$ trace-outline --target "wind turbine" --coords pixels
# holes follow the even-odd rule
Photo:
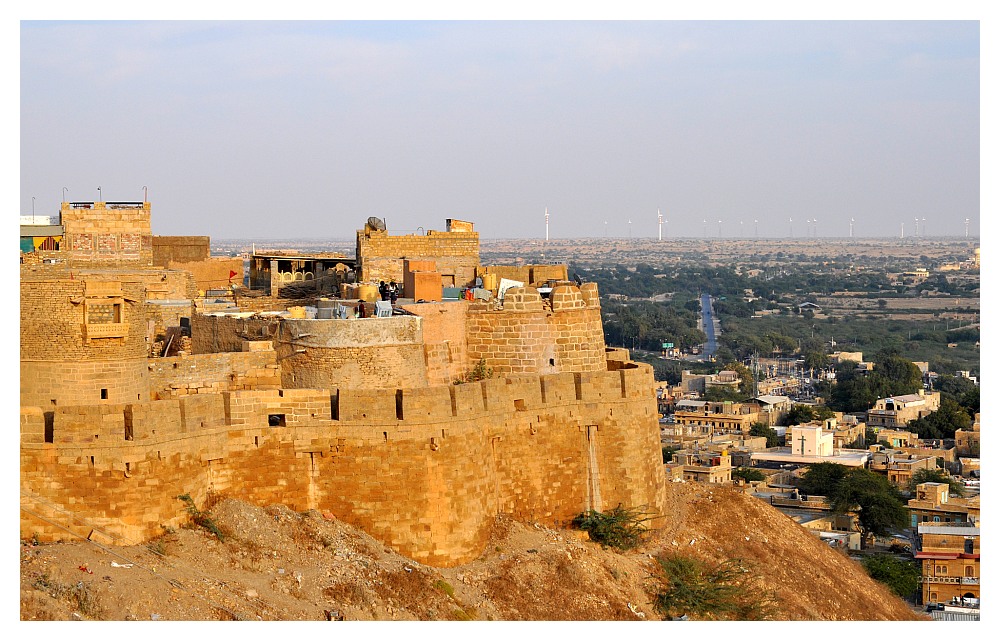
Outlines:
[[[661,213],[659,207],[657,211],[658,219],[658,227],[659,235],[658,240],[662,242],[662,235],[663,217]]]
[[[850,238],[853,238],[853,228],[855,220],[853,217],[850,220]]]
[[[547,243],[549,240],[549,214],[546,206],[544,215],[545,219],[545,239]]]
[[[789,236],[790,238],[793,237],[792,219],[790,216],[789,221],[790,226],[789,229]]]
[[[722,222],[721,218],[718,222],[718,236],[721,240],[721,228]]]
[[[968,238],[969,236],[969,227],[970,219],[966,217],[965,222],[965,237]]]
[[[755,237],[755,239],[758,238],[758,219],[754,219]]]

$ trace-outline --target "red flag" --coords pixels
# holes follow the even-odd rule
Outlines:
[[[231,279],[238,274],[234,271],[230,270],[229,275],[229,279]]]

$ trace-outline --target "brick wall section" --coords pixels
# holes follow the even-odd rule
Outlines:
[[[479,232],[469,231],[444,232],[431,230],[425,235],[413,235],[393,236],[384,231],[358,230],[357,237],[358,282],[376,284],[381,281],[403,283],[403,258],[418,261],[434,261],[438,272],[443,276],[454,275],[455,287],[474,283],[476,267],[479,263]]]
[[[134,265],[153,266],[153,257],[149,202],[136,207],[128,208],[113,208],[102,202],[95,202],[90,209],[74,209],[64,202],[60,212],[61,222],[64,228],[64,238],[59,250],[75,265],[102,265],[111,266]]]
[[[470,384],[407,390],[270,390],[201,395],[139,404],[57,409],[53,422],[54,443],[41,443],[45,419],[38,407],[21,409],[21,437],[22,537],[37,533],[42,541],[67,537],[66,533],[32,516],[32,512],[66,522],[56,509],[67,509],[85,521],[73,526],[85,536],[95,527],[136,542],[159,535],[161,524],[177,526],[186,520],[184,505],[173,497],[188,492],[201,505],[210,491],[263,504],[281,501],[296,510],[323,509],[365,530],[413,560],[445,567],[472,560],[484,549],[492,520],[500,510],[553,525],[563,524],[588,507],[646,506],[663,514],[665,498],[651,367],[643,365],[614,371],[496,379]],[[286,425],[268,428],[268,415],[281,414]],[[125,440],[126,425],[131,424],[132,440]]]
[[[533,287],[511,288],[506,293],[502,310],[496,310],[491,303],[470,303],[467,329],[467,354],[470,368],[481,360],[497,374],[520,373],[554,373],[570,371],[599,371],[606,368],[604,336],[595,284],[589,282],[582,290],[571,285],[553,288],[550,305],[545,302]]]
[[[154,400],[197,394],[219,393],[224,391],[270,389],[278,389],[281,385],[280,371],[276,359],[276,355],[268,342],[263,342],[267,349],[262,351],[231,352],[152,359],[148,362],[150,398]]]

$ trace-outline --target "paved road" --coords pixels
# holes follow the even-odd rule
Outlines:
[[[704,345],[704,356],[707,358],[715,354],[717,348],[716,337],[716,322],[713,316],[712,304],[710,295],[706,294],[701,294],[701,303],[702,327],[707,336],[707,341]]]

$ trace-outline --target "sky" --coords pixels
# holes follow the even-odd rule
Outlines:
[[[961,21],[41,21],[20,22],[20,214],[55,215],[61,201],[150,200],[154,235],[209,235],[215,238],[350,238],[371,215],[384,219],[391,234],[444,228],[446,217],[472,221],[483,238],[544,238],[546,208],[551,238],[619,236],[657,237],[660,212],[664,237],[808,237],[839,237],[856,236],[959,236],[980,234],[980,22]]]

